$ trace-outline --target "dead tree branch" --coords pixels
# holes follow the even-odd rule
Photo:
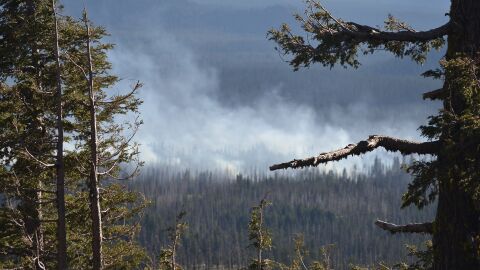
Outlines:
[[[317,156],[299,160],[296,159],[291,161],[271,166],[269,170],[273,171],[281,169],[294,168],[301,168],[309,166],[317,166],[320,164],[332,161],[337,161],[351,156],[360,155],[372,151],[377,148],[382,147],[388,151],[392,151],[393,152],[398,151],[404,155],[415,154],[435,154],[439,147],[439,141],[427,142],[417,142],[399,139],[386,136],[372,135],[367,140],[361,141],[357,144],[350,144],[344,148],[330,152],[322,153]]]
[[[424,93],[423,95],[423,99],[425,100],[428,99],[433,100],[444,99],[447,95],[447,91],[446,91],[442,88],[439,89]]]
[[[23,152],[22,153],[27,157],[33,160],[42,166],[46,168],[50,167],[54,167],[55,165],[56,164],[52,164],[43,162],[37,158],[25,147]]]
[[[424,233],[431,234],[433,231],[433,224],[432,222],[422,223],[415,223],[403,225],[398,225],[379,220],[377,220],[374,224],[384,230],[388,231],[393,234],[396,233]]]

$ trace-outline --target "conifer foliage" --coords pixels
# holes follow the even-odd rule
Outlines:
[[[138,146],[132,139],[142,122],[138,116],[138,109],[142,102],[136,95],[142,84],[136,83],[126,94],[114,89],[118,77],[110,74],[111,66],[107,58],[107,51],[114,46],[102,41],[107,32],[101,27],[94,26],[85,15],[79,19],[61,14],[62,6],[52,0],[1,0],[0,5],[0,157],[2,164],[0,168],[0,268],[57,269],[111,269],[134,268],[142,264],[146,256],[143,250],[134,240],[139,230],[139,222],[147,201],[140,193],[128,191],[121,180],[127,180],[136,175],[141,164],[138,158]],[[127,164],[130,171],[122,169]]]
[[[272,203],[264,197],[257,206],[255,206],[251,209],[251,213],[250,220],[248,225],[249,231],[249,239],[256,252],[256,257],[252,261],[248,269],[255,270],[263,270],[272,269],[274,262],[268,259],[264,258],[264,251],[269,251],[272,247],[272,239],[270,231],[267,228],[265,224],[265,209]]]
[[[435,221],[422,224],[415,224],[388,226],[381,222],[376,223],[383,229],[395,228],[395,231],[432,233],[433,269],[480,269],[480,228],[479,173],[480,155],[479,126],[480,112],[479,108],[480,88],[479,73],[480,37],[480,2],[473,0],[451,0],[450,12],[445,15],[450,19],[444,25],[425,31],[418,31],[391,16],[386,19],[384,29],[377,28],[343,20],[334,16],[318,1],[306,0],[307,8],[304,16],[296,15],[297,20],[305,32],[300,35],[294,34],[289,26],[285,24],[269,32],[269,37],[278,44],[281,52],[292,57],[290,63],[295,70],[316,63],[330,67],[337,65],[359,67],[358,54],[371,54],[378,50],[388,51],[398,57],[411,57],[416,63],[423,63],[431,49],[437,49],[446,44],[446,56],[441,60],[439,69],[426,71],[423,75],[443,80],[443,88],[423,94],[424,99],[439,100],[443,102],[443,107],[438,114],[430,117],[427,125],[421,127],[422,133],[429,141],[421,143],[375,135],[357,144],[351,144],[344,148],[310,158],[291,161],[271,166],[272,170],[313,166],[372,151],[378,147],[382,147],[389,151],[398,151],[405,155],[412,154],[430,154],[436,158],[430,161],[418,161],[408,169],[413,175],[413,179],[404,197],[403,206],[415,205],[421,208],[435,201],[439,202]]]
[[[180,241],[182,236],[188,228],[188,223],[183,220],[187,212],[181,211],[176,217],[174,226],[170,227],[167,230],[169,235],[170,244],[167,248],[163,248],[160,252],[160,256],[159,269],[164,270],[182,270],[183,268],[178,264],[177,259],[177,255],[178,249],[180,245]]]

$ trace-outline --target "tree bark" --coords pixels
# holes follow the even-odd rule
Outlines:
[[[460,187],[456,179],[440,184],[440,191],[437,212],[433,234],[434,264],[433,269],[437,270],[462,269],[480,269],[480,265],[477,251],[479,246],[474,237],[478,236],[478,213],[475,209],[471,197]]]
[[[57,210],[58,215],[57,224],[57,269],[63,270],[67,268],[67,247],[66,232],[65,209],[65,175],[63,149],[64,134],[63,123],[63,114],[61,73],[59,45],[59,38],[57,17],[55,0],[52,0],[52,14],[54,21],[54,46],[56,65],[56,92],[57,118],[56,122],[57,128],[57,142],[56,173],[56,188]]]
[[[35,260],[34,261],[33,269],[46,269],[42,263],[44,250],[44,238],[41,221],[43,217],[42,205],[35,202],[42,201],[42,178],[37,181],[39,190],[33,190],[26,193],[33,193],[26,197],[29,198],[33,198],[33,201],[26,202],[31,206],[26,208],[32,210],[32,221],[26,223],[33,226],[33,228],[27,228],[27,231],[31,231],[30,235],[33,235],[32,249],[34,253]],[[40,85],[40,74],[38,62],[39,58],[37,51],[37,43],[35,42],[36,38],[34,38],[33,42],[30,44],[32,49],[31,60],[31,64],[34,68],[35,76],[38,85]],[[32,29],[34,33],[37,29],[36,20],[37,22],[36,13],[36,3],[32,0],[26,1],[27,7],[27,13],[28,15],[34,23]]]
[[[450,168],[454,173],[439,180],[439,190],[438,205],[433,234],[434,264],[432,268],[436,270],[465,269],[480,269],[479,249],[478,238],[480,229],[479,222],[480,215],[470,195],[460,185],[460,172],[456,172],[454,168]],[[453,28],[448,37],[448,47],[446,60],[454,59],[459,53],[475,59],[480,51],[480,0],[452,0],[450,15]],[[444,101],[444,110],[459,114],[466,108],[460,93],[461,89],[456,89],[450,93],[451,98]],[[444,152],[438,155],[438,161],[448,160],[448,153]],[[448,89],[450,82],[447,77],[444,83],[444,89]],[[456,144],[461,144],[461,141],[455,141]]]
[[[90,29],[86,11],[84,11],[84,18],[87,35],[87,44],[88,70],[89,109],[90,113],[90,152],[91,156],[90,165],[89,196],[90,202],[90,206],[92,225],[92,240],[93,262],[93,269],[98,270],[102,269],[102,224],[99,191],[98,170],[97,171],[98,163],[98,153],[97,130],[96,110],[94,89],[93,68],[91,50]]]
[[[263,244],[263,234],[262,230],[263,222],[263,207],[262,205],[259,209],[259,227],[258,232],[259,240],[258,238],[259,245],[257,257],[258,263],[258,270],[263,270],[262,254]]]
[[[360,155],[374,150],[377,148],[382,147],[388,151],[398,151],[404,155],[415,154],[436,154],[440,146],[439,141],[425,142],[417,142],[399,139],[386,136],[372,135],[366,140],[361,141],[356,144],[350,144],[344,148],[321,154],[317,156],[299,160],[295,159],[295,160],[279,164],[272,165],[270,168],[271,171],[290,168],[301,168],[311,166],[315,166],[332,161],[337,161],[351,156]]]
[[[431,234],[433,230],[433,223],[430,222],[426,223],[415,223],[403,225],[399,225],[379,220],[377,220],[374,224],[384,230],[388,231],[393,234],[398,233],[422,233]]]

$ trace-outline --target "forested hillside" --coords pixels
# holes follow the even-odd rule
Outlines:
[[[280,173],[266,175],[253,171],[245,175],[236,175],[226,172],[195,172],[176,169],[172,167],[147,167],[132,186],[146,195],[153,202],[147,209],[142,222],[140,241],[156,260],[161,248],[168,245],[166,229],[174,225],[175,216],[184,209],[189,227],[181,242],[178,261],[188,269],[197,269],[203,265],[210,269],[215,266],[222,266],[229,269],[247,265],[254,252],[249,245],[248,234],[249,210],[265,196],[273,203],[265,212],[266,226],[273,232],[273,249],[264,256],[288,264],[294,252],[293,236],[300,233],[304,235],[306,245],[311,252],[311,257],[319,258],[319,249],[323,246],[333,244],[332,259],[336,269],[346,269],[350,263],[361,264],[370,264],[381,261],[392,262],[404,261],[407,251],[404,245],[408,243],[420,245],[427,238],[420,235],[402,234],[391,235],[375,226],[374,222],[378,218],[396,223],[419,222],[429,220],[434,216],[434,207],[421,212],[411,207],[401,210],[399,203],[409,181],[409,177],[401,168],[400,162],[397,158],[391,167],[386,167],[377,159],[373,166],[364,173],[354,171],[338,173],[332,171],[308,170],[288,175]]]

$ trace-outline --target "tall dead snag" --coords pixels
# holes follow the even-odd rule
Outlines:
[[[97,130],[96,107],[95,103],[94,82],[91,48],[90,29],[86,10],[83,11],[83,20],[85,24],[86,34],[86,42],[88,66],[88,85],[89,101],[90,123],[90,168],[89,191],[90,208],[92,225],[92,240],[93,262],[93,269],[95,270],[102,269],[102,221],[100,203],[98,173],[97,169],[98,165],[98,153]]]
[[[333,152],[323,153],[318,156],[300,160],[296,160],[271,166],[271,170],[312,166],[368,152],[380,146],[390,151],[398,151],[404,154],[433,154],[435,159],[427,161],[417,161],[408,168],[414,177],[403,199],[403,206],[414,205],[420,208],[436,200],[437,204],[437,213],[433,223],[419,224],[411,224],[402,226],[378,221],[377,226],[392,232],[431,232],[433,239],[433,270],[452,269],[480,269],[480,106],[480,4],[479,0],[451,0],[450,12],[445,14],[450,18],[444,25],[427,31],[416,31],[407,24],[398,20],[390,15],[386,20],[384,29],[376,28],[336,18],[318,1],[306,0],[307,8],[304,16],[296,15],[297,20],[309,37],[293,34],[289,26],[285,24],[269,32],[270,39],[275,41],[283,54],[292,56],[290,63],[295,70],[316,63],[329,67],[337,65],[357,68],[360,64],[358,57],[360,53],[371,54],[379,50],[388,51],[399,57],[409,57],[417,63],[423,63],[432,48],[439,49],[447,42],[446,56],[440,62],[440,69],[425,71],[424,76],[444,80],[442,89],[427,92],[423,95],[424,99],[439,100],[443,101],[443,109],[436,115],[430,117],[427,125],[419,127],[423,134],[430,141],[422,143],[418,143],[381,136],[372,136],[367,140]]]
[[[56,94],[57,118],[56,122],[57,128],[56,167],[56,187],[57,211],[58,215],[57,222],[57,258],[58,262],[57,269],[67,269],[67,249],[65,207],[65,181],[64,158],[64,149],[63,144],[64,139],[63,116],[63,106],[61,72],[59,38],[58,26],[55,0],[52,0],[52,14],[54,21],[55,60],[56,64]]]

